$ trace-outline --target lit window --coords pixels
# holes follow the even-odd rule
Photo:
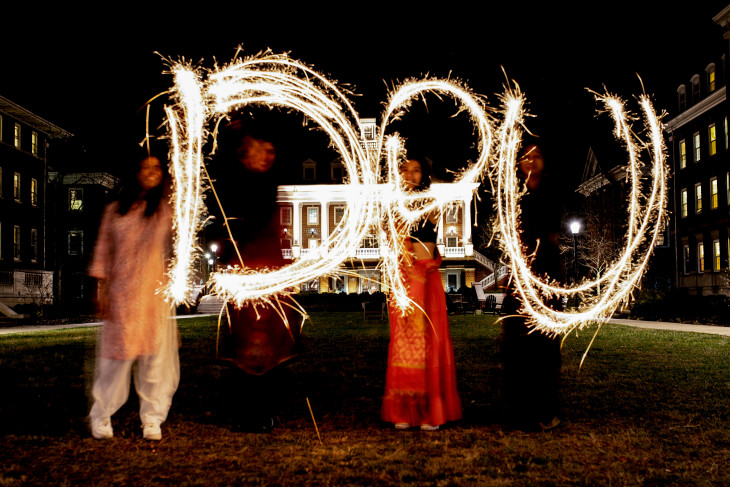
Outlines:
[[[67,243],[68,247],[68,255],[83,255],[83,231],[79,230],[69,230],[68,235],[68,239]]]
[[[448,247],[453,248],[458,246],[458,237],[446,237],[446,247]]]
[[[716,76],[715,69],[714,65],[711,65],[708,69],[708,92],[711,93],[715,91],[716,87]]]
[[[38,134],[36,131],[32,131],[31,134],[31,151],[34,156],[38,156],[39,151],[38,150]]]
[[[69,188],[68,193],[68,209],[71,211],[83,211],[83,189],[77,188]]]
[[[681,192],[681,216],[684,218],[688,216],[688,194],[687,189],[682,189]]]
[[[713,270],[718,271],[719,271],[721,267],[720,266],[721,262],[720,257],[720,241],[718,240],[714,240],[713,243]]]
[[[20,227],[16,224],[13,229],[13,257],[15,261],[19,261],[21,256],[20,247],[21,244],[20,239]]]
[[[445,222],[448,223],[458,223],[458,207],[454,206],[450,206],[452,207],[447,208],[445,214]]]
[[[695,185],[695,210],[697,214],[701,213],[703,208],[702,205],[702,190],[701,183],[699,183]]]
[[[704,272],[705,270],[704,255],[704,246],[702,241],[699,241],[697,245],[698,245],[697,249],[698,257],[698,272]]]
[[[287,226],[292,224],[292,208],[287,206],[288,207],[284,207],[280,208],[280,224],[283,225],[287,225]]]
[[[717,138],[716,127],[714,123],[709,126],[709,145],[708,149],[711,156],[716,154],[717,150]]]
[[[699,162],[700,160],[701,155],[700,150],[700,134],[695,132],[694,137],[694,162]]]
[[[667,227],[666,222],[662,218],[661,223],[660,230],[657,235],[657,238],[655,242],[655,246],[662,247],[666,246],[668,241],[667,236]]]
[[[340,206],[334,208],[334,224],[337,225],[341,222],[344,216],[345,208],[346,207]]]
[[[31,182],[31,202],[32,206],[38,206],[38,180],[32,177]]]
[[[20,124],[16,123],[15,122],[14,129],[14,144],[15,148],[20,149],[21,145],[21,128]]]
[[[376,236],[372,234],[367,234],[363,239],[361,243],[361,248],[366,248],[370,249],[374,248],[378,248],[378,240]]]
[[[308,225],[317,225],[319,222],[319,208],[317,207],[308,207],[307,210],[307,221]]]
[[[718,183],[716,178],[712,178],[710,181],[711,199],[710,204],[711,202],[711,208],[714,209],[718,208],[719,204]]]
[[[37,229],[31,229],[30,237],[31,255],[31,261],[36,262],[38,258],[38,233]]]
[[[21,177],[20,173],[15,172],[14,175],[13,181],[14,187],[13,195],[16,202],[20,202],[21,198]]]
[[[680,163],[680,169],[682,169],[686,168],[687,162],[687,157],[686,144],[685,140],[681,140],[679,143]]]

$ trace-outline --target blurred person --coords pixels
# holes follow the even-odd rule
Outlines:
[[[404,240],[406,251],[400,258],[410,297],[414,303],[413,307],[404,317],[396,305],[390,305],[390,341],[386,374],[385,394],[382,407],[382,419],[395,425],[396,429],[403,430],[413,427],[418,427],[425,431],[434,431],[447,422],[462,419],[461,401],[457,392],[453,347],[449,332],[445,292],[439,271],[441,259],[436,246],[437,224],[435,215],[429,215],[424,221],[419,223]],[[410,158],[399,168],[408,191],[421,191],[430,187],[430,168],[423,158]]]
[[[124,183],[118,199],[105,208],[89,271],[90,275],[98,279],[98,309],[103,320],[92,391],[93,404],[89,414],[92,437],[103,440],[114,436],[110,417],[127,401],[132,374],[139,399],[143,436],[147,440],[161,440],[161,425],[166,419],[180,377],[177,328],[173,308],[159,291],[166,279],[167,256],[170,249],[171,212],[166,172],[159,158],[145,154],[136,167],[136,172]]]
[[[545,431],[555,428],[560,424],[558,397],[561,365],[560,336],[552,337],[531,329],[527,324],[527,317],[518,314],[521,303],[515,292],[514,285],[510,284],[504,299],[502,309],[506,316],[502,318],[501,355],[503,370],[501,394],[507,426],[519,429]],[[527,255],[535,254],[531,264],[531,271],[537,276],[554,280],[561,280],[563,276],[558,242],[562,213],[555,185],[550,179],[542,152],[536,144],[528,144],[520,153],[518,160],[518,175],[528,189],[521,201],[520,237]],[[559,298],[554,298],[547,303],[553,309],[562,310],[563,304]]]
[[[278,205],[276,201],[278,176],[275,170],[276,148],[267,126],[257,118],[258,128],[243,128],[234,118],[229,135],[233,140],[234,151],[225,152],[216,160],[213,169],[214,183],[226,220],[220,208],[209,208],[216,219],[208,233],[208,240],[221,242],[220,263],[222,267],[244,266],[255,271],[274,270],[285,265],[281,249],[281,229]],[[246,303],[239,307],[232,303],[227,303],[221,331],[220,355],[233,367],[228,370],[225,385],[225,409],[234,430],[266,432],[273,428],[277,404],[286,388],[290,373],[284,365],[299,354],[302,316],[291,307],[296,307],[290,298],[282,297],[280,310],[271,305]],[[287,325],[281,315],[286,317]]]

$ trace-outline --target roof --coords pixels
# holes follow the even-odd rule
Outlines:
[[[0,96],[0,112],[5,113],[52,138],[67,138],[73,136],[73,134],[65,130],[35,114],[6,98]]]

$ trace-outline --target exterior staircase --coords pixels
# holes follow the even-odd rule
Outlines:
[[[196,314],[213,314],[218,315],[220,312],[222,307],[225,303],[225,301],[221,299],[216,295],[209,294],[202,297],[198,305],[197,309]]]

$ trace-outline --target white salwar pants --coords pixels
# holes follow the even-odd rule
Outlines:
[[[111,417],[128,399],[131,377],[133,373],[135,387],[140,403],[140,416],[142,424],[151,423],[160,424],[165,421],[172,402],[172,398],[179,384],[180,372],[176,319],[172,317],[164,324],[164,330],[160,337],[160,346],[156,355],[142,356],[127,360],[116,360],[99,357],[96,362],[94,383],[92,389],[93,404],[89,416],[92,421]]]

